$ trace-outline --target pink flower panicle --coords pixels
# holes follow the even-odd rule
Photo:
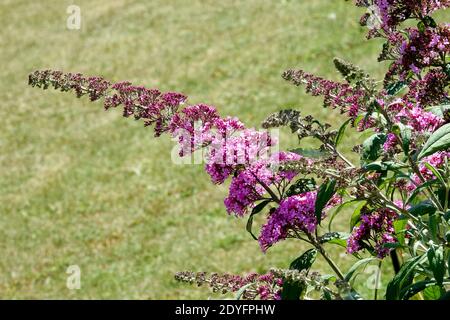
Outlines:
[[[446,8],[450,6],[450,0],[374,0],[374,4],[378,7],[379,15],[381,22],[380,28],[385,32],[391,32],[396,30],[399,25],[406,20],[413,17],[428,16],[437,10]],[[361,0],[357,0],[356,3],[361,6],[368,6],[370,1]]]
[[[181,282],[185,282],[199,286],[206,285],[211,288],[213,292],[217,292],[222,294],[231,293],[235,293],[242,289],[241,298],[245,300],[253,300],[257,299],[264,300],[280,300],[283,283],[283,279],[275,275],[271,272],[264,274],[251,273],[245,276],[229,274],[225,273],[225,274],[185,271],[175,273],[175,279]]]
[[[429,181],[437,178],[432,172],[432,171],[425,166],[425,163],[427,163],[438,169],[442,168],[447,160],[450,159],[450,151],[443,151],[441,152],[437,152],[421,160],[418,166],[420,173],[425,181]],[[406,185],[406,189],[410,192],[414,191],[417,187],[423,183],[422,179],[418,175],[414,173],[411,177],[411,181]]]
[[[296,173],[291,171],[274,171],[269,165],[278,164],[288,161],[298,160],[302,157],[294,153],[286,152],[280,152],[273,155],[268,159],[259,160],[240,172],[232,178],[229,190],[229,195],[225,198],[224,203],[228,213],[233,213],[238,216],[243,216],[253,207],[256,201],[261,200],[267,191],[264,187],[269,187],[275,184],[280,184],[282,181],[289,182],[296,176]]]
[[[205,170],[210,175],[213,182],[217,184],[221,184],[233,173],[237,170],[251,165],[257,161],[268,157],[270,149],[277,142],[267,131],[257,131],[253,129],[245,129],[241,130],[240,122],[236,122],[234,118],[229,118],[225,123],[228,122],[228,126],[222,127],[226,130],[219,129],[219,131],[213,138],[211,144],[208,148],[206,156],[206,165]],[[222,125],[225,122],[222,121],[219,123]],[[226,133],[227,131],[232,133],[231,135]]]
[[[401,76],[405,77],[407,72],[412,71],[416,74],[420,74],[422,69],[442,64],[441,63],[442,56],[444,56],[450,52],[450,26],[446,25],[442,25],[435,28],[428,27],[423,33],[416,28],[407,28],[408,37],[409,38],[403,41],[399,49],[399,57],[397,61],[397,65]]]
[[[64,73],[60,71],[45,70],[41,71],[36,71],[29,75],[29,84],[33,86],[41,87],[45,89],[52,85],[56,89],[63,91],[74,91],[77,97],[88,95],[92,102],[104,97],[104,106],[106,110],[123,105],[123,116],[128,117],[133,116],[136,120],[145,119],[145,126],[154,125],[155,136],[159,136],[164,132],[169,131],[169,123],[173,116],[178,110],[179,106],[185,102],[187,97],[180,93],[171,92],[163,93],[156,89],[150,89],[140,86],[135,86],[126,81],[113,84],[106,80],[100,77],[86,77],[79,73]]]
[[[285,198],[280,203],[278,208],[270,215],[266,224],[262,227],[259,239],[259,243],[262,250],[264,252],[274,244],[298,233],[313,233],[317,226],[317,219],[315,213],[315,206],[317,195],[317,191],[312,191]],[[338,197],[334,197],[329,201],[322,215],[323,219],[325,216],[325,211],[336,204],[339,200]]]
[[[393,210],[386,208],[383,208],[372,211],[362,210],[363,212],[360,219],[360,223],[354,227],[352,232],[347,241],[347,253],[352,254],[364,249],[373,246],[375,253],[378,258],[383,258],[392,250],[385,245],[391,243],[396,243],[397,241],[394,225],[394,221],[398,218],[398,214]],[[404,207],[402,201],[395,201],[395,204],[400,207]]]
[[[350,84],[337,82],[318,77],[300,70],[288,70],[283,73],[283,78],[291,82],[296,86],[305,85],[306,89],[306,92],[314,96],[324,96],[324,106],[335,109],[336,108],[340,109],[341,113],[347,113],[351,118],[355,118],[361,110],[366,95],[364,90],[353,88]]]

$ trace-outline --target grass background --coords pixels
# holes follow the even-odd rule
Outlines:
[[[331,61],[335,55],[353,61],[379,77],[383,72],[375,62],[381,42],[364,40],[366,31],[357,24],[362,11],[348,2],[324,0],[260,1],[184,1],[78,0],[82,17],[82,30],[68,30],[66,8],[73,2],[52,0],[40,1],[2,0],[0,4],[0,60],[2,64],[0,85],[0,298],[136,298],[140,299],[207,298],[210,291],[177,283],[172,279],[175,271],[186,270],[244,273],[252,271],[264,272],[272,266],[284,267],[307,247],[295,241],[284,241],[264,255],[245,230],[245,220],[227,216],[222,203],[227,186],[213,186],[200,165],[172,165],[170,153],[174,143],[166,137],[154,139],[150,130],[135,122],[122,118],[119,111],[103,112],[101,103],[92,104],[86,99],[77,100],[73,95],[27,87],[27,75],[34,70],[48,68],[103,76],[114,81],[129,80],[136,84],[189,94],[191,103],[203,102],[217,106],[222,115],[237,115],[249,126],[258,126],[265,116],[284,107],[295,107],[338,126],[344,119],[335,111],[321,109],[321,100],[304,95],[301,90],[285,82],[280,76],[286,68],[300,68],[334,79],[338,78]],[[76,264],[81,268],[81,290],[66,289],[67,267]],[[330,247],[335,259],[347,269],[353,260]],[[328,272],[328,267],[319,259],[315,269]],[[338,220],[347,228],[344,217]]]

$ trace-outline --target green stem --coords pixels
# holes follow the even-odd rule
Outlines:
[[[323,247],[311,234],[307,232],[306,234],[310,241],[314,246],[327,262],[339,278],[339,279],[344,280],[345,277],[336,264],[329,256]]]
[[[378,286],[380,279],[381,271],[382,261],[384,260],[380,260],[378,264],[378,270],[377,270],[375,287],[374,300],[377,300],[378,296]]]

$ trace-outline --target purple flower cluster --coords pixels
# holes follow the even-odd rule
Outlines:
[[[361,110],[360,109],[366,96],[365,90],[362,90],[353,88],[350,84],[337,82],[318,77],[302,70],[286,70],[283,75],[284,79],[292,82],[296,86],[305,85],[306,92],[314,96],[324,96],[324,106],[327,107],[336,108],[340,109],[341,113],[348,113],[349,117],[355,118]]]
[[[79,73],[64,73],[60,71],[46,70],[41,71],[36,71],[29,75],[29,85],[36,86],[46,89],[51,86],[58,90],[65,91],[74,91],[78,97],[88,94],[91,101],[97,100],[105,95],[110,87],[111,83],[108,81],[100,77],[85,77]]]
[[[374,4],[378,7],[381,21],[381,27],[386,33],[396,29],[400,23],[410,18],[415,18],[427,16],[439,9],[442,9],[450,6],[450,0],[374,0]],[[368,1],[364,0],[357,0],[357,4],[364,5],[368,5]]]
[[[392,62],[385,77],[385,88],[402,80],[408,87],[408,91],[403,98],[405,102],[415,104],[416,107],[423,108],[440,104],[448,100],[448,93],[446,89],[450,82],[450,76],[447,58],[450,53],[450,24],[437,24],[430,15],[436,10],[450,7],[450,0],[359,0],[356,4],[371,8],[372,13],[364,15],[362,19],[363,24],[367,23],[371,14],[375,16],[375,20],[379,19],[382,23],[371,30],[368,37],[384,37],[386,41],[379,59],[380,61],[385,60]],[[400,28],[401,23],[410,19],[416,19],[417,27]]]
[[[406,185],[406,189],[411,192],[416,189],[419,185],[423,183],[422,178],[426,181],[436,179],[436,176],[432,172],[432,171],[425,166],[426,162],[434,167],[439,169],[443,167],[446,161],[450,160],[450,152],[443,151],[441,152],[437,152],[421,160],[418,166],[422,179],[416,174],[414,173],[411,178],[411,182]]]
[[[211,143],[213,137],[212,134],[212,130],[219,116],[215,108],[201,103],[200,105],[188,106],[178,113],[174,114],[170,122],[169,126],[171,134],[175,137],[178,137],[178,141],[180,145],[180,156],[192,153],[197,149]]]
[[[266,131],[257,131],[253,129],[246,129],[240,130],[240,122],[230,118],[220,123],[224,125],[214,137],[207,151],[206,160],[207,163],[205,169],[214,183],[219,184],[223,183],[232,173],[239,169],[242,169],[261,159],[268,158],[270,147],[276,144],[276,140]]]
[[[178,110],[179,106],[186,101],[187,97],[181,93],[172,92],[162,93],[156,89],[150,89],[140,86],[135,86],[128,82],[119,82],[112,85],[110,82],[100,77],[85,77],[79,73],[62,73],[61,71],[43,70],[45,71],[36,71],[29,75],[29,85],[41,87],[45,89],[52,85],[56,89],[63,91],[74,91],[78,98],[87,94],[92,102],[104,96],[104,106],[106,110],[123,105],[123,117],[134,116],[135,120],[145,119],[145,126],[154,125],[155,136],[159,136],[164,132],[169,131],[169,124],[173,116]]]
[[[412,81],[409,85],[409,91],[403,98],[404,101],[415,104],[422,107],[438,105],[444,101],[448,101],[449,97],[448,93],[445,91],[450,79],[446,73],[439,69],[432,69],[421,79]]]
[[[297,233],[313,233],[317,227],[317,219],[315,213],[315,206],[317,195],[317,191],[312,191],[285,198],[280,203],[278,208],[270,215],[266,224],[262,227],[259,239],[259,243],[262,250],[264,252],[274,244],[289,237],[295,237]],[[340,199],[337,197],[333,197],[329,202],[322,214],[323,219],[325,216],[325,211],[336,204]]]
[[[393,151],[396,152],[401,151],[397,148],[398,144],[398,140],[396,135],[392,133],[388,133],[386,139],[385,143],[383,144],[383,148],[385,152],[389,152]]]
[[[156,89],[150,89],[140,86],[135,86],[128,82],[120,82],[113,85],[112,88],[115,92],[106,97],[104,105],[106,110],[121,105],[123,106],[123,116],[126,117],[134,116],[135,120],[144,119],[146,126],[154,125],[155,136],[159,136],[163,133],[169,130],[169,123],[172,117],[177,111],[180,105],[186,101],[187,97],[182,94],[173,92],[163,93]]]
[[[286,152],[274,153],[269,159],[259,160],[240,172],[232,178],[229,190],[229,196],[223,201],[229,213],[233,213],[239,216],[245,215],[254,205],[257,200],[262,200],[264,195],[268,191],[265,189],[275,184],[288,183],[295,177],[296,173],[291,171],[275,170],[269,166],[276,164],[280,164],[287,161],[293,161],[298,160],[302,157],[294,153]]]
[[[283,279],[275,275],[271,272],[264,274],[251,273],[246,276],[235,275],[231,274],[220,274],[214,273],[208,274],[204,272],[194,272],[187,271],[176,273],[175,278],[178,281],[194,283],[198,286],[207,285],[215,292],[225,294],[230,292],[235,293],[243,289],[241,298],[245,300],[253,300],[257,299],[264,300],[281,300],[281,295],[283,283]]]
[[[404,78],[409,71],[412,71],[416,74],[420,74],[422,69],[427,67],[438,66],[442,63],[442,57],[449,53],[450,53],[450,26],[446,25],[435,28],[428,27],[422,32],[415,28],[407,28],[408,38],[403,41],[399,49],[399,57],[395,65],[399,68],[400,75]]]
[[[398,122],[400,122],[408,125],[418,132],[433,131],[443,124],[443,119],[442,119],[433,113],[425,110],[419,107],[414,106],[410,103],[404,103],[402,109],[398,111],[394,118]]]
[[[393,222],[398,218],[398,214],[392,210],[387,208],[369,212],[366,212],[361,215],[361,220],[359,225],[355,226],[347,242],[347,253],[353,254],[363,249],[373,247],[378,257],[383,258],[389,253],[390,249],[384,245],[388,243],[393,243],[397,242]]]

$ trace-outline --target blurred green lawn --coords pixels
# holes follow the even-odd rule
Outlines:
[[[103,76],[114,81],[129,80],[136,84],[183,92],[189,96],[191,103],[203,102],[217,106],[221,114],[238,116],[250,126],[258,126],[265,116],[284,107],[297,107],[337,126],[343,119],[337,112],[321,109],[321,100],[304,95],[301,90],[285,82],[280,76],[286,68],[297,67],[334,79],[338,78],[331,61],[334,55],[352,60],[378,76],[382,74],[375,63],[380,42],[365,40],[365,31],[358,23],[361,12],[349,2],[324,0],[266,1],[258,0],[236,1],[175,1],[79,0],[74,2],[81,7],[82,27],[79,31],[66,29],[67,7],[72,1],[47,0],[43,1],[2,0],[0,4],[0,59],[2,63],[0,82],[0,298],[127,298],[150,299],[215,297],[209,291],[176,283],[172,278],[176,271],[187,270],[244,273],[252,271],[263,272],[272,266],[285,267],[306,247],[296,241],[285,241],[264,255],[245,230],[245,221],[227,215],[222,203],[227,186],[213,186],[199,165],[178,166],[172,163],[170,153],[174,143],[167,138],[154,139],[150,129],[122,117],[119,111],[104,112],[100,103],[92,104],[86,99],[77,100],[73,95],[27,87],[27,74],[36,69],[50,68]],[[66,269],[70,264],[81,267],[81,290],[69,290],[66,286]],[[331,247],[335,260],[344,260],[347,268],[352,260]],[[320,260],[316,267],[325,272],[330,271]]]

